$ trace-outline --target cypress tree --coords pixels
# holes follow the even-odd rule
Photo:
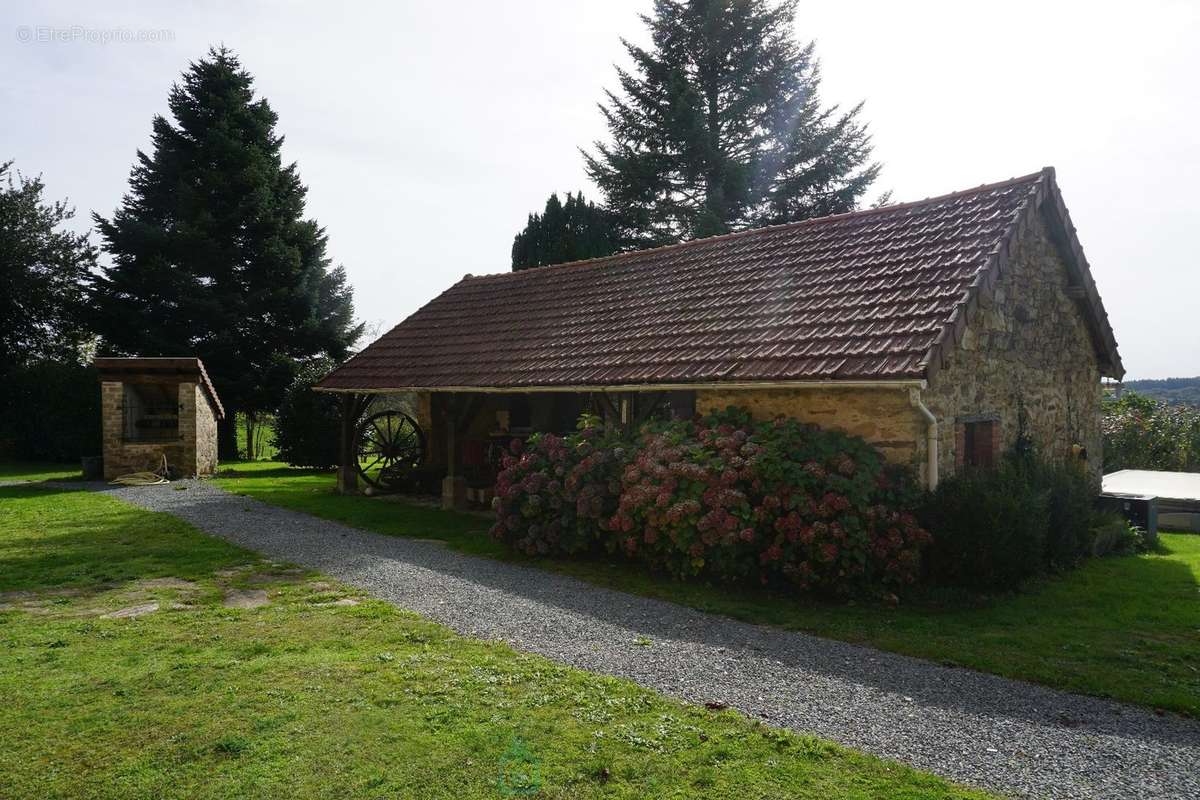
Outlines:
[[[601,106],[612,141],[595,143],[595,153],[584,153],[589,174],[603,192],[606,206],[618,216],[620,233],[637,246],[650,246],[854,209],[877,175],[880,166],[870,161],[872,144],[860,117],[861,104],[844,112],[820,105],[820,72],[811,43],[799,45],[792,32],[797,0],[655,0],[653,14],[641,17],[650,30],[652,45],[646,49],[624,41],[635,70],[617,69],[621,93],[608,92],[608,104]]]
[[[235,457],[234,412],[254,413],[276,408],[302,362],[319,354],[341,360],[363,329],[353,318],[352,292],[341,267],[331,268],[325,231],[313,220],[304,218],[305,191],[294,164],[281,163],[282,136],[275,133],[277,116],[265,99],[256,99],[252,78],[233,53],[221,46],[193,64],[171,90],[168,103],[173,122],[157,115],[152,122],[152,153],[138,152],[127,195],[110,220],[93,215],[112,262],[93,283],[94,323],[105,353],[147,355],[197,355],[204,360],[228,413],[221,432],[222,457]]]
[[[550,196],[542,213],[531,213],[525,228],[515,236],[512,250],[512,269],[516,270],[608,255],[617,250],[617,236],[611,216],[605,209],[585,200],[583,193],[567,194],[565,203],[561,202],[556,193]]]

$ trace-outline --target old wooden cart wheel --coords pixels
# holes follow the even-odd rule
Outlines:
[[[424,435],[416,421],[403,412],[390,410],[378,413],[364,420],[359,429],[358,468],[359,475],[376,491],[390,492],[399,490],[406,475],[422,463],[425,453],[425,442]]]

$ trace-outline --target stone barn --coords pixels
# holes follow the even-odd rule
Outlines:
[[[349,420],[377,394],[409,393],[428,444],[422,456],[429,468],[445,472],[444,503],[459,506],[469,488],[487,485],[500,443],[535,430],[568,431],[579,412],[589,408],[629,424],[653,414],[689,415],[736,404],[764,420],[783,414],[864,437],[894,463],[909,465],[926,487],[968,466],[987,467],[1022,436],[1051,458],[1082,460],[1099,483],[1101,376],[1119,379],[1124,374],[1113,333],[1051,167],[1030,175],[934,198],[561,265],[462,279],[320,382],[317,390],[343,393]],[[356,475],[344,470],[342,488],[354,490]]]
[[[133,472],[159,470],[164,457],[173,476],[186,477],[212,475],[217,468],[217,423],[225,414],[201,360],[197,358],[96,358],[95,363],[101,383],[101,396],[104,476],[108,479]]]

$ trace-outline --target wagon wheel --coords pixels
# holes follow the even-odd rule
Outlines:
[[[425,453],[425,442],[423,433],[417,423],[408,415],[398,411],[383,411],[368,418],[360,425],[358,439],[358,474],[373,488],[380,491],[397,491],[403,479],[408,472],[421,464]]]

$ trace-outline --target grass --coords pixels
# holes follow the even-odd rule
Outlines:
[[[871,604],[833,605],[787,595],[677,581],[651,574],[628,564],[603,561],[537,560],[537,565],[599,585],[666,600],[747,621],[793,629],[1068,690],[1200,716],[1200,536],[1163,533],[1159,550],[1147,555],[1097,559],[1064,576],[1043,581],[1024,593],[984,601],[958,596],[913,598],[896,609]],[[219,483],[227,489],[273,504],[385,534],[443,539],[453,548],[478,555],[516,559],[486,535],[487,520],[477,515],[457,514],[362,497],[332,495],[333,475],[295,471],[277,463],[241,465]]]
[[[40,486],[0,487],[0,677],[3,796],[9,798],[78,797],[101,798],[490,798],[536,794],[545,798],[640,797],[946,798],[986,796],[905,767],[759,724],[731,711],[715,712],[669,700],[626,681],[582,672],[493,643],[470,640],[311,572],[272,563],[199,532],[174,517],[135,509],[103,495]],[[225,609],[221,599],[229,588],[266,589],[271,603],[256,609]],[[152,603],[160,607],[135,618],[107,618],[104,613]]]
[[[51,480],[73,480],[82,478],[81,466],[77,463],[71,464],[44,462],[12,462],[0,461],[0,481],[28,481],[33,482]]]

